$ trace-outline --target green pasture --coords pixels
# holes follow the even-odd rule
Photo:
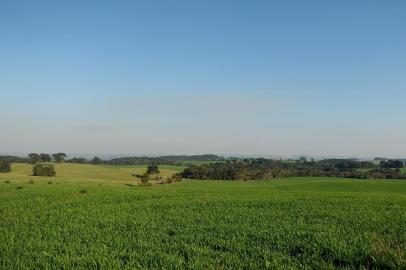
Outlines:
[[[56,164],[57,177],[50,178],[30,176],[31,164],[14,164],[10,174],[0,174],[0,269],[221,269],[406,269],[406,180],[361,180],[326,178],[298,178],[262,181],[216,181],[188,180],[178,183],[145,187],[134,185],[134,179],[130,174],[146,171],[144,166],[121,167],[69,164]],[[169,175],[179,170],[171,167],[161,167],[162,174]]]

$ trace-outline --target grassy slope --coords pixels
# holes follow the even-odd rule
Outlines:
[[[0,174],[0,269],[61,267],[70,268],[186,268],[247,268],[256,269],[277,268],[281,269],[310,267],[311,268],[348,267],[406,268],[406,228],[406,180],[357,180],[306,178],[256,182],[198,181],[187,181],[170,185],[150,187],[126,186],[128,174],[134,172],[135,168],[112,168],[99,166],[64,164],[57,168],[58,177],[53,180],[53,184],[47,184],[49,178],[28,177],[30,166],[17,164],[13,168],[13,174]],[[34,184],[28,184],[28,179],[34,179]]]
[[[23,182],[31,179],[40,181],[44,180],[48,181],[50,180],[57,181],[62,180],[66,183],[77,183],[92,182],[116,184],[134,184],[136,179],[131,174],[141,174],[145,172],[147,166],[114,166],[79,164],[69,164],[54,164],[57,176],[53,178],[32,177],[32,165],[28,164],[13,164],[11,173],[7,174],[0,174],[0,179],[6,180],[9,179],[15,181],[19,181]],[[182,167],[172,166],[160,166],[161,176],[165,178],[170,176],[179,171],[182,170]]]

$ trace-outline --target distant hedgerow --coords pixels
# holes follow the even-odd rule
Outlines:
[[[56,173],[54,169],[54,166],[50,164],[38,164],[33,167],[33,175],[36,176],[47,176],[52,177],[56,175]]]

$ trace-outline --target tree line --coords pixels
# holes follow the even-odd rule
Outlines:
[[[96,156],[92,159],[88,159],[81,157],[74,157],[67,159],[66,153],[59,152],[61,153],[50,154],[44,153],[30,153],[26,158],[22,158],[13,156],[0,156],[0,160],[7,160],[13,163],[32,163],[32,164],[53,162],[58,163],[65,163],[91,164],[122,165],[163,165],[186,166],[190,165],[188,161],[200,160],[207,161],[219,161],[224,159],[218,156],[209,154],[203,155],[197,155],[185,156],[187,155],[173,156],[145,157],[146,156],[136,157],[123,157],[104,160]]]
[[[62,163],[64,162],[66,157],[67,157],[66,153],[59,152],[61,153],[56,153],[51,155],[46,153],[39,153],[41,154],[34,153],[30,153],[28,156],[30,163],[35,164],[42,162],[46,162],[45,163],[49,162]]]
[[[214,163],[197,166],[192,166],[185,169],[181,174],[182,178],[197,179],[230,180],[257,180],[288,177],[336,177],[366,179],[406,179],[406,174],[400,170],[405,164],[401,168],[399,162],[381,163],[378,166],[371,162],[348,159],[328,159],[317,161],[313,160],[309,161],[305,158],[301,158],[295,162],[291,163],[278,160],[260,158],[258,159],[249,159],[229,160],[223,163]],[[398,166],[396,167],[387,167],[389,166]]]

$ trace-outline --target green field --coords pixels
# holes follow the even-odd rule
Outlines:
[[[0,269],[88,268],[119,269],[127,268],[206,269],[331,269],[335,268],[352,269],[406,269],[406,180],[358,180],[323,178],[301,178],[266,181],[196,181],[186,180],[180,183],[147,187],[137,186],[131,174],[144,172],[145,166],[104,166],[69,164],[56,164],[57,178],[31,177],[31,164],[14,164],[10,174],[0,174]],[[162,165],[161,170],[165,177],[177,172],[180,168]]]

